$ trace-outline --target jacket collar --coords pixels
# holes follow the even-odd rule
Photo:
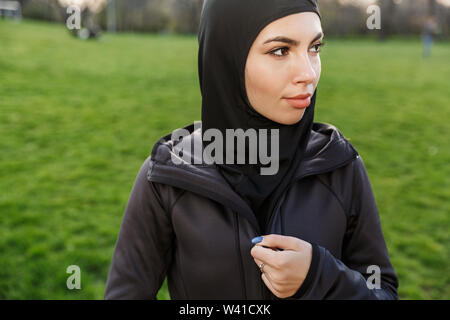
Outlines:
[[[191,159],[187,162],[179,158],[175,149],[187,144],[201,146],[202,141],[201,130],[192,124],[182,129],[188,130],[190,134],[179,141],[173,141],[170,134],[160,138],[153,148],[150,160],[150,165],[147,176],[149,181],[162,183],[190,191],[209,198],[227,206],[233,210],[247,217],[254,226],[259,229],[258,223],[252,210],[248,205],[229,185],[215,166],[203,163],[194,152],[182,155],[184,159]],[[300,179],[307,176],[329,172],[347,164],[357,157],[358,153],[337,128],[329,124],[319,123],[314,123],[306,151],[306,156],[297,169],[294,180]],[[173,164],[172,157],[177,157],[181,164]],[[184,152],[190,148],[184,148]]]

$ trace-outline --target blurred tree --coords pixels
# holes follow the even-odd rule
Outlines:
[[[106,6],[107,14],[107,30],[110,32],[116,32],[117,28],[116,17],[116,1],[114,0],[107,0],[107,8]]]
[[[436,0],[428,0],[428,14],[431,15],[435,15],[436,13],[437,5]]]
[[[168,0],[116,0],[116,15],[117,31],[158,32],[162,31],[166,29],[169,21],[169,13],[167,12],[165,2]]]
[[[381,15],[381,29],[379,33],[379,40],[385,40],[386,38],[394,33],[394,19],[397,5],[395,0],[378,0],[378,5],[380,6],[382,14]]]
[[[431,14],[436,16],[441,31],[441,38],[450,36],[450,0],[319,0],[320,9],[323,17],[322,24],[327,36],[340,36],[370,34],[376,34],[380,39],[384,39],[394,34],[407,34],[420,35],[427,16]],[[116,31],[163,32],[188,33],[193,34],[197,32],[202,7],[204,0],[116,0]],[[74,1],[78,3],[88,3],[92,6],[107,2],[104,0],[19,0],[22,5],[23,17],[28,18],[41,19],[65,22],[66,13],[61,2]],[[375,3],[381,7],[381,17],[382,21],[381,30],[367,30],[366,23],[368,16],[366,10],[368,6]],[[94,14],[103,30],[107,28],[107,18],[105,6],[98,6],[103,11],[95,10]]]
[[[61,22],[65,21],[65,16],[61,10],[61,7],[57,1],[58,0],[27,0],[21,1],[22,9],[22,13],[24,17],[35,19],[44,20],[57,21]]]
[[[350,0],[343,1],[343,0],[338,1],[334,0],[320,0],[319,4],[322,17],[322,26],[326,34],[330,36],[345,36],[349,35],[362,34],[367,32],[366,21],[367,17],[366,8],[362,7],[358,1]]]
[[[189,33],[193,34],[197,32],[200,19],[200,16],[203,3],[203,0],[176,0],[172,2],[172,12],[171,27],[172,31],[179,33]]]

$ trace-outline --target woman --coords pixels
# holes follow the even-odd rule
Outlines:
[[[207,0],[203,8],[199,36],[199,74],[202,97],[202,129],[191,125],[183,129],[189,133],[181,140],[169,135],[159,140],[139,172],[129,199],[111,264],[105,294],[105,299],[154,299],[167,274],[171,299],[397,299],[398,281],[388,255],[373,194],[362,159],[351,145],[335,127],[327,124],[313,123],[314,111],[321,66],[319,54],[323,36],[316,0]],[[226,136],[230,129],[254,130],[264,134],[257,136],[257,147],[267,143],[277,162],[276,170],[270,174],[261,174],[267,163],[260,157],[257,162],[249,161],[254,145],[245,143],[245,155],[239,154],[242,150],[227,142],[222,150],[218,146],[211,154],[216,161],[199,159],[197,152],[189,152],[191,146],[210,147],[214,139],[206,139],[202,132],[212,132]],[[226,161],[219,161],[221,152],[225,153]],[[233,161],[238,157],[247,161]]]

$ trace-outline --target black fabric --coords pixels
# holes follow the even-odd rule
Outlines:
[[[249,51],[254,41],[262,29],[270,23],[282,17],[301,12],[314,12],[320,15],[316,1],[296,0],[206,0],[202,13],[199,34],[199,48],[198,63],[200,84],[202,96],[202,127],[204,131],[213,128],[220,130],[225,137],[226,129],[269,129],[279,129],[279,172],[274,175],[260,175],[261,164],[223,164],[218,164],[221,173],[232,187],[249,205],[257,217],[263,232],[268,218],[280,196],[288,185],[294,172],[303,158],[313,123],[317,89],[311,100],[311,104],[306,110],[302,120],[293,125],[283,125],[270,120],[259,114],[251,105],[248,99],[245,86],[245,66]],[[270,151],[270,135],[267,135],[267,144]],[[226,144],[224,143],[224,155],[226,155]],[[248,144],[245,149],[248,156]],[[209,143],[203,142],[205,148]]]
[[[277,299],[262,281],[260,270],[250,253],[254,244],[250,241],[260,233],[251,216],[246,215],[247,210],[234,210],[245,203],[232,189],[213,165],[195,165],[189,160],[183,165],[173,164],[172,157],[178,154],[169,134],[154,146],[151,156],[144,162],[136,178],[124,215],[112,258],[105,290],[105,299],[155,299],[166,277],[171,300],[240,300]],[[381,227],[379,214],[364,163],[352,146],[334,126],[316,123],[308,144],[308,157],[299,166],[295,181],[283,196],[268,227],[271,233],[291,236],[309,242],[313,247],[312,259],[306,279],[291,299],[313,300],[324,299],[398,299],[398,278],[391,263]],[[369,289],[366,282],[372,274],[367,270],[370,265],[380,266],[380,288]],[[189,143],[190,139],[202,139],[197,129],[181,143]]]
[[[317,273],[319,268],[320,251],[319,246],[315,243],[311,243],[312,247],[312,254],[311,263],[306,277],[299,289],[290,299],[300,299],[304,296],[308,289],[311,289],[313,282],[317,277]]]

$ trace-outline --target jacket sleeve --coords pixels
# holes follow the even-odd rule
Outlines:
[[[170,263],[172,246],[173,231],[157,186],[147,180],[147,173],[150,158],[148,158],[142,166],[135,180],[125,211],[113,254],[105,289],[104,299],[155,299],[158,292],[165,278],[167,269]]]
[[[352,194],[346,233],[344,239],[342,255],[342,260],[337,259],[325,248],[313,243],[313,251],[311,264],[306,278],[299,290],[291,299],[355,299],[359,300],[372,299],[398,299],[397,289],[398,285],[397,276],[391,264],[382,231],[379,215],[373,193],[363,161],[359,156],[352,164],[353,168],[353,178],[349,175],[352,180]],[[379,281],[376,281],[378,269]]]

